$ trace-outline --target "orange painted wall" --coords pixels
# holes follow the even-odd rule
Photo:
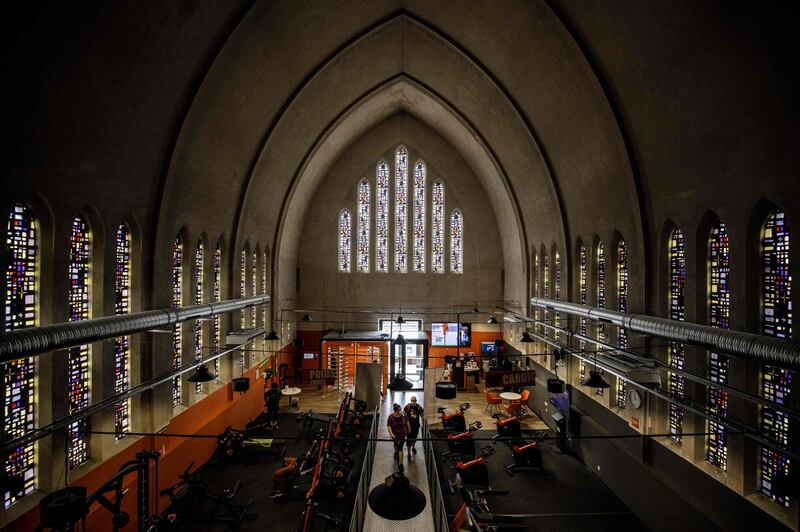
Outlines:
[[[493,342],[497,339],[503,339],[502,332],[482,332],[473,331],[471,335],[471,343],[469,347],[462,347],[458,348],[458,353],[473,352],[477,355],[478,361],[480,365],[481,342]],[[457,349],[454,347],[429,347],[428,368],[444,367],[444,358],[446,355],[453,356],[457,355]],[[431,339],[431,331],[426,331],[430,343]]]
[[[71,485],[86,486],[90,494],[116,473],[122,464],[135,458],[136,453],[145,449],[164,451],[159,461],[159,490],[173,485],[192,460],[197,467],[209,459],[216,445],[216,439],[160,436],[143,436],[132,445],[101,464],[85,475],[72,481]],[[244,394],[234,394],[230,382],[204,399],[173,418],[163,432],[174,434],[199,434],[216,435],[221,433],[228,427],[241,428],[263,411],[263,378],[256,381],[254,368],[244,374],[251,379],[251,390]],[[86,530],[99,531],[111,530],[110,513],[96,503],[91,507]],[[135,530],[137,526],[135,505],[136,495],[136,475],[130,475],[125,484],[129,490],[123,500],[123,508],[131,517],[131,523],[124,529]],[[7,526],[5,530],[26,532],[34,529],[39,522],[39,510],[37,506]],[[160,511],[167,507],[168,500],[163,496],[159,502]],[[151,467],[151,479],[156,474]]]

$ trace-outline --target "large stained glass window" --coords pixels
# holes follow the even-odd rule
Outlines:
[[[597,248],[597,306],[600,308],[606,308],[606,286],[605,282],[606,278],[606,260],[603,242],[599,242]],[[597,339],[602,342],[605,342],[607,338],[606,327],[604,323],[597,324]],[[596,395],[604,396],[604,388],[596,388]],[[602,375],[605,371],[598,367],[595,370]]]
[[[116,229],[115,246],[115,315],[129,314],[130,310],[130,295],[131,287],[130,283],[131,265],[131,238],[129,229],[127,225],[123,224]],[[115,358],[114,377],[114,388],[115,394],[125,393],[129,387],[130,359],[129,336],[114,338],[114,354]],[[117,440],[123,438],[130,430],[130,398],[115,404],[114,410],[115,436]]]
[[[387,161],[382,161],[377,165],[376,176],[376,259],[375,268],[376,272],[388,272],[389,262],[389,171]]]
[[[460,210],[456,209],[451,213],[450,224],[450,241],[451,245],[450,254],[450,271],[453,273],[463,273],[463,216]]]
[[[215,248],[213,266],[213,300],[217,302],[221,301],[221,271],[222,253],[219,241]],[[221,316],[218,314],[214,316],[212,323],[212,340],[215,354],[220,349],[221,343]],[[213,364],[214,369],[213,373],[219,378],[219,373],[220,365],[219,358],[215,358]]]
[[[256,296],[258,288],[258,247],[256,247],[256,251],[254,251],[251,257],[250,274],[250,292],[251,296]],[[255,328],[257,325],[258,311],[258,307],[251,307],[250,324],[251,328]]]
[[[240,257],[240,283],[239,290],[240,298],[243,298],[247,296],[247,291],[246,287],[247,283],[247,262],[248,250],[242,249]],[[247,322],[247,309],[241,309],[240,314],[240,328],[245,329]]]
[[[358,205],[357,232],[358,236],[357,249],[357,272],[369,273],[370,269],[370,187],[369,183],[366,179],[362,179],[359,184],[358,189]]]
[[[431,248],[432,270],[435,273],[445,273],[445,193],[443,184],[441,180],[437,179],[432,186],[432,225]]]
[[[722,220],[718,220],[712,229],[709,240],[708,285],[709,325],[724,329],[729,329],[731,294],[729,279],[730,271],[730,253],[729,240],[726,227]],[[714,421],[708,421],[707,452],[707,461],[723,470],[727,470],[727,440],[724,426]],[[713,382],[724,384],[728,383],[729,358],[725,354],[709,352],[709,379]],[[711,413],[723,418],[727,416],[728,408],[728,392],[714,387],[708,387],[708,408]]]
[[[172,284],[173,293],[172,304],[174,308],[178,308],[182,305],[183,255],[183,245],[181,237],[177,236],[173,243]],[[172,365],[173,369],[177,369],[181,367],[182,363],[182,332],[180,323],[173,326],[172,345]],[[181,377],[178,375],[173,377],[172,386],[172,391],[173,405],[177,407],[182,403]]]
[[[619,312],[627,312],[628,308],[628,263],[627,246],[625,240],[620,240],[617,247],[617,300]],[[619,408],[625,408],[626,404],[627,382],[621,378],[617,378],[616,395],[616,403]],[[621,327],[618,330],[618,346],[623,349],[627,347],[627,337],[626,330]]]
[[[561,290],[561,268],[560,253],[556,250],[554,253],[555,281],[554,291],[555,293],[555,300],[560,302]],[[561,327],[562,325],[560,319],[560,312],[555,312],[555,326]],[[558,341],[560,337],[559,331],[555,331],[555,339]]]
[[[539,288],[539,257],[534,251],[533,256],[533,260],[534,264],[533,271],[533,292],[535,297],[540,297]],[[534,320],[539,320],[539,306],[534,307],[533,314]],[[534,325],[535,329],[538,326]]]
[[[669,239],[669,319],[680,321],[685,320],[685,295],[686,269],[684,235],[681,230],[676,228],[672,232]],[[684,407],[671,403],[669,409],[669,431],[673,440],[679,444],[682,440],[682,426],[684,415]],[[669,342],[669,363],[671,367],[680,370],[684,370],[685,358],[684,344],[677,342]],[[684,398],[685,388],[685,380],[683,376],[674,372],[669,373],[669,392],[674,396],[680,399]]]
[[[407,228],[408,222],[407,218],[408,202],[408,155],[406,150],[402,145],[397,149],[395,161],[395,245],[394,268],[396,272],[403,273],[407,273],[407,245],[408,241]]]
[[[425,232],[426,220],[426,167],[424,161],[419,161],[415,164],[413,186],[414,190],[413,205],[413,238],[414,240],[413,271],[418,272],[425,272],[426,266]]]
[[[6,244],[8,255],[5,280],[5,304],[3,328],[5,332],[36,326],[38,306],[37,296],[38,280],[38,225],[31,209],[21,204],[15,204],[11,210],[7,225]],[[4,390],[3,425],[8,438],[20,437],[35,428],[36,403],[36,366],[34,357],[26,357],[4,364],[2,377]],[[35,443],[12,448],[4,465],[6,473],[23,480],[23,487],[19,492],[3,492],[4,507],[7,508],[23,496],[32,493],[36,488]]]
[[[769,215],[762,230],[761,245],[762,277],[762,335],[791,340],[792,330],[790,251],[789,229],[783,212],[777,211]],[[764,436],[785,446],[796,445],[790,438],[790,417],[778,407],[792,404],[792,385],[795,375],[792,371],[770,366],[762,366],[761,393],[764,398],[776,404],[776,408],[761,407],[761,426]],[[774,482],[775,476],[789,474],[790,468],[796,467],[785,454],[762,446],[760,465],[760,490],[763,494],[788,507],[789,499]]]
[[[73,219],[70,236],[69,275],[69,307],[70,321],[80,321],[90,318],[90,282],[91,236],[88,224],[82,215]],[[67,388],[69,413],[74,414],[88,407],[90,399],[90,352],[88,344],[70,348],[68,352],[68,381]],[[85,418],[70,424],[69,449],[69,463],[72,468],[79,466],[89,459],[89,451],[87,429],[87,422]]]
[[[204,264],[204,246],[202,241],[198,241],[195,254],[194,267],[194,277],[195,281],[194,292],[194,304],[202,304],[204,296],[204,278],[203,274]],[[200,361],[203,357],[203,330],[201,320],[195,320],[192,325],[193,339],[195,359]],[[202,392],[203,384],[199,382],[195,384],[195,393],[198,394]]]
[[[579,252],[579,290],[580,304],[587,305],[588,299],[588,264],[587,251],[585,246],[581,245]],[[579,360],[579,375],[581,380],[586,379],[586,365],[584,360]],[[587,318],[580,318],[580,335],[587,335]],[[586,351],[586,341],[580,341],[580,351]]]
[[[351,272],[351,215],[349,211],[345,209],[340,211],[338,228],[339,238],[339,272]]]
[[[550,258],[549,254],[545,252],[544,254],[543,267],[543,281],[544,299],[550,299]],[[549,311],[545,307],[544,314],[544,322],[549,324]],[[545,326],[544,331],[545,338],[550,336],[550,329]]]

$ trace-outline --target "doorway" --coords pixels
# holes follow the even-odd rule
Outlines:
[[[405,375],[406,379],[413,385],[413,390],[422,390],[424,386],[425,350],[422,344],[408,343],[405,345],[393,345],[393,355],[392,368],[390,380],[399,375]],[[405,351],[405,357],[403,357],[403,351]]]

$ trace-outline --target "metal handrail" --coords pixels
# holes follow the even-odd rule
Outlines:
[[[422,423],[425,458],[427,470],[429,491],[431,499],[430,503],[434,522],[434,530],[437,532],[449,532],[449,524],[441,488],[441,484],[436,466],[435,453],[431,439],[430,430],[428,426],[427,420],[423,417]]]
[[[105,317],[20,329],[0,334],[0,364],[65,348],[88,344],[101,340],[145,332],[157,328],[231,312],[269,303],[271,299],[270,295],[263,294],[258,296],[247,297],[203,304],[153,310],[136,313]]]
[[[377,434],[377,428],[380,423],[380,417],[379,408],[377,405],[373,412],[373,420],[369,435],[362,465],[362,471],[360,476],[352,514],[349,527],[349,532],[359,532],[363,529],[364,519],[369,492],[372,474],[376,442]]]

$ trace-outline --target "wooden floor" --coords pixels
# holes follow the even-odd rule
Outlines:
[[[345,393],[329,388],[327,392],[319,391],[316,386],[305,387],[301,386],[302,392],[297,396],[299,405],[297,409],[292,411],[298,413],[312,409],[316,412],[323,413],[336,413]],[[450,400],[437,400],[436,407],[445,406],[449,410],[457,409],[460,404],[467,402],[471,404],[471,408],[467,411],[466,416],[469,423],[480,421],[485,428],[491,427],[495,421],[485,409],[486,405],[482,385],[478,385],[480,391],[459,391],[456,399]],[[382,412],[388,415],[391,405],[395,402],[404,405],[408,403],[411,396],[415,396],[422,405],[424,398],[423,390],[405,392],[389,392],[391,401],[384,401]],[[539,417],[530,412],[522,418],[521,423],[523,429],[538,430],[544,430],[548,428]],[[426,410],[431,428],[435,428],[439,425],[435,421],[438,416],[434,416],[436,408]],[[288,401],[284,400],[281,405],[280,412],[289,412]],[[505,415],[505,401],[501,408],[501,412]]]

